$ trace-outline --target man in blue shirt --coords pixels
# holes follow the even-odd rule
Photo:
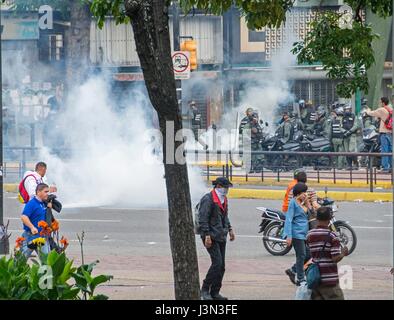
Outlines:
[[[51,203],[46,204],[46,200],[48,199],[49,191],[49,186],[43,183],[39,183],[36,188],[36,194],[25,206],[22,213],[21,219],[23,223],[24,232],[22,237],[26,239],[23,243],[22,250],[23,254],[29,258],[33,251],[33,249],[29,248],[28,245],[33,239],[40,237],[40,232],[43,230],[38,225],[40,221],[46,221],[46,213],[47,207],[51,207]],[[41,252],[45,253],[49,253],[49,245],[47,240],[41,248]]]

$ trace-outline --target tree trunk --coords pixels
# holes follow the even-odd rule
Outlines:
[[[182,125],[178,105],[175,82],[172,64],[168,17],[168,8],[165,0],[151,0],[147,1],[137,0],[125,0],[125,6],[127,14],[131,19],[137,49],[148,93],[152,104],[158,114],[161,132],[163,136],[164,164],[169,214],[169,230],[173,264],[175,298],[183,300],[199,299],[199,279],[197,255],[193,224],[188,176],[186,164],[168,163],[171,159],[167,158],[166,149],[169,144],[174,146],[170,155],[175,156],[175,151],[181,146],[182,142],[177,142],[167,137],[166,122],[173,123],[175,133],[182,129]]]
[[[80,0],[70,0],[70,27],[65,34],[66,66],[66,87],[69,88],[74,85],[82,83],[85,80],[89,73],[90,55],[90,35],[91,13],[88,5],[82,5]]]

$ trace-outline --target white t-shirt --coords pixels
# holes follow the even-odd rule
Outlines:
[[[37,172],[33,171],[26,171],[23,177],[24,180],[26,176],[27,177],[24,184],[25,188],[28,193],[31,200],[36,194],[36,188],[39,183],[47,183],[45,175],[44,177],[41,177]]]

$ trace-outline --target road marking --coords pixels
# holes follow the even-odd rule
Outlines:
[[[168,211],[168,209],[162,208],[138,208],[131,207],[127,208],[117,207],[99,207],[99,209],[104,210],[119,210],[126,211],[124,210],[141,211]]]
[[[57,219],[58,221],[77,222],[92,222],[115,223],[119,223],[122,221],[120,220],[108,220],[90,219]],[[20,218],[10,217],[6,217],[3,219],[8,220],[6,219],[13,220],[20,220]]]
[[[352,228],[357,229],[393,229],[393,227],[383,227],[375,226],[377,227],[367,226],[352,226]]]

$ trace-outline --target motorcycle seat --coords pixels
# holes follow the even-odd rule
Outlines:
[[[314,148],[320,148],[324,146],[330,145],[330,143],[328,139],[322,138],[318,138],[320,139],[316,139],[309,142],[313,149]]]
[[[276,218],[278,217],[282,220],[285,220],[285,216],[282,211],[273,209],[267,209],[266,213],[268,213],[266,214],[272,218]]]

